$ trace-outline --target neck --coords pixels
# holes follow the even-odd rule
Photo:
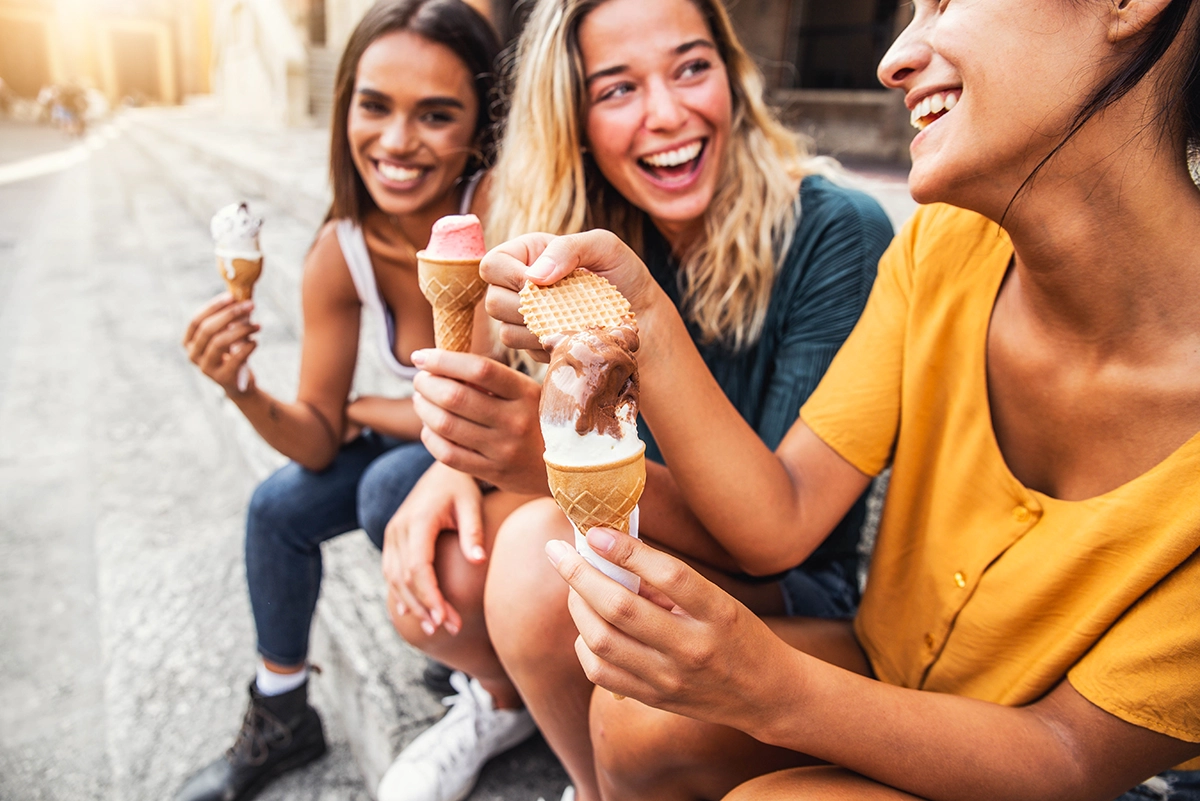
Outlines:
[[[651,216],[650,220],[666,240],[670,248],[672,255],[678,258],[688,251],[689,247],[705,236],[705,229],[703,217],[684,222],[674,221],[665,221]]]
[[[402,236],[415,251],[422,250],[429,241],[433,224],[441,217],[457,213],[462,190],[456,186],[438,201],[430,206],[408,213],[395,215],[384,214],[393,232]]]
[[[1191,233],[1200,230],[1200,193],[1183,164],[1164,168],[1161,157],[1145,151],[1120,164],[1106,163],[1103,169],[1077,172],[1059,168],[1040,176],[1012,205],[1003,221],[1016,250],[1016,283],[1022,300],[1043,324],[1062,335],[1105,351],[1126,351],[1168,335],[1193,334],[1200,319],[1200,243]]]

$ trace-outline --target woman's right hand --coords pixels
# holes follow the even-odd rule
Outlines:
[[[237,385],[238,372],[258,345],[251,337],[260,330],[260,326],[249,321],[249,317],[254,307],[253,301],[238,302],[228,293],[223,293],[211,301],[192,318],[182,341],[190,360],[200,368],[202,372],[223,388],[230,397],[246,394],[253,385],[253,375],[246,390],[240,391]]]
[[[486,312],[501,323],[500,338],[506,346],[530,351],[535,358],[545,361],[549,358],[535,336],[526,329],[520,311],[518,293],[528,280],[539,285],[552,284],[577,269],[586,269],[608,279],[629,300],[640,327],[664,301],[674,314],[674,307],[650,274],[646,266],[631,249],[614,234],[602,229],[564,236],[536,233],[523,235],[500,245],[490,251],[481,262],[481,275],[490,284],[485,303]]]
[[[468,562],[481,563],[487,558],[483,545],[482,491],[473,477],[435,462],[413,488],[385,528],[382,565],[384,577],[399,603],[398,613],[416,615],[425,634],[431,636],[440,625],[453,635],[462,629],[462,617],[442,596],[434,566],[437,540],[443,531],[456,530],[462,551]]]

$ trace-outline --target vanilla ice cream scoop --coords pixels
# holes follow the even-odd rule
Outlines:
[[[258,236],[264,220],[251,214],[246,203],[237,203],[224,207],[213,216],[210,227],[217,255],[231,260],[237,258],[252,260],[261,258]]]

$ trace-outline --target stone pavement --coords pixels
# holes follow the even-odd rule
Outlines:
[[[255,658],[241,556],[242,525],[249,493],[279,458],[259,447],[217,389],[188,363],[179,343],[184,325],[196,308],[223,288],[213,265],[206,220],[214,205],[193,214],[163,178],[198,180],[224,203],[240,195],[215,171],[199,174],[187,160],[163,167],[116,128],[90,140],[88,158],[60,171],[21,181],[0,179],[0,615],[0,799],[169,799],[183,777],[229,745],[240,719]],[[328,757],[270,787],[263,799],[367,799],[391,754],[442,713],[439,701],[418,683],[423,658],[396,639],[386,621],[376,554],[361,534],[351,534],[326,549],[327,584],[315,639],[327,672],[313,683],[316,702],[324,711],[332,748]],[[256,312],[265,327],[255,365],[264,382],[283,394],[294,390],[298,341],[285,261],[301,256],[314,228],[263,202],[272,222],[267,251],[277,267]],[[556,797],[566,780],[544,743],[536,739],[492,762],[472,798],[509,801]],[[75,144],[0,122],[0,163]]]

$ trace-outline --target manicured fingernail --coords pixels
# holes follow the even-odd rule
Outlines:
[[[440,609],[434,609],[431,613],[431,617],[433,622],[436,626],[440,626],[444,621],[444,612]]]
[[[422,621],[421,626],[422,631],[428,636],[433,636],[437,628],[431,622],[426,620],[427,621]]]
[[[480,546],[476,545],[470,549],[469,558],[473,561],[479,562],[484,560],[486,555],[484,549]]]
[[[445,627],[449,634],[453,635],[457,635],[460,631],[459,625],[450,621],[446,622]]]
[[[570,547],[564,542],[560,540],[550,540],[545,547],[545,551],[552,565],[557,566],[570,550]]]
[[[411,357],[414,366],[419,367],[423,367],[426,360],[426,352],[423,350],[417,350],[412,352]]]
[[[401,603],[397,603],[396,608],[397,614],[402,617],[407,615],[408,611],[405,605]]]
[[[526,273],[527,277],[534,280],[543,280],[549,277],[557,267],[549,258],[541,257],[536,260],[528,269]]]
[[[587,541],[594,551],[607,552],[611,550],[615,543],[615,538],[606,530],[598,528],[594,528],[587,534]]]

